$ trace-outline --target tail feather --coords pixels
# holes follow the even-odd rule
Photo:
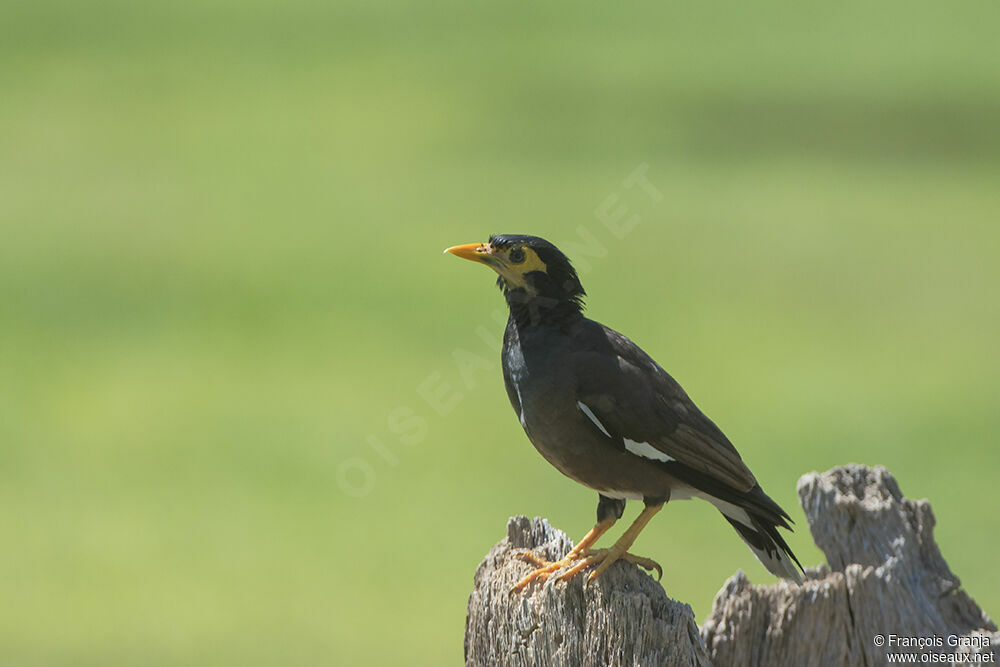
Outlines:
[[[779,526],[788,529],[787,514],[762,491],[758,485],[748,493],[739,505],[711,497],[705,497],[716,506],[767,570],[777,576],[801,584],[803,580],[801,574],[801,565],[778,530]]]
[[[764,525],[750,514],[753,527],[748,526],[735,519],[723,514],[757,558],[763,564],[767,570],[776,576],[802,584],[801,565],[783,538],[777,531],[776,527],[772,525]]]

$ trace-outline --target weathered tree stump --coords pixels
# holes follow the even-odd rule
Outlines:
[[[525,592],[511,595],[509,590],[533,568],[516,556],[526,548],[552,561],[562,557],[574,546],[564,532],[554,529],[543,519],[519,516],[508,520],[506,538],[494,546],[475,574],[475,587],[469,599],[465,638],[465,657],[468,665],[586,665],[595,667],[633,665],[682,665],[705,666],[710,664],[691,607],[668,598],[660,584],[631,564],[615,565],[587,587],[585,575],[560,583],[533,584]]]
[[[820,474],[811,472],[800,479],[797,489],[815,542],[825,552],[827,564],[807,570],[803,586],[781,583],[754,587],[741,571],[729,579],[718,594],[702,631],[715,667],[732,665],[805,666],[887,665],[887,654],[915,653],[917,662],[938,662],[938,657],[920,658],[920,653],[982,655],[966,662],[996,662],[999,637],[996,626],[961,588],[959,579],[950,571],[933,538],[934,517],[928,500],[914,501],[904,498],[895,479],[886,468],[849,465]]]
[[[807,569],[803,586],[783,582],[754,587],[741,571],[729,579],[715,599],[712,612],[699,634],[690,606],[668,599],[660,585],[629,563],[618,563],[588,587],[583,576],[561,584],[534,584],[521,594],[511,595],[509,589],[532,568],[517,557],[517,552],[528,548],[553,561],[573,547],[569,539],[542,519],[512,518],[507,525],[507,537],[495,546],[477,570],[466,623],[465,656],[469,665],[710,665],[723,666],[887,665],[887,653],[915,653],[917,662],[938,662],[948,653],[972,663],[997,663],[1000,634],[991,620],[962,589],[933,541],[934,518],[928,502],[906,500],[886,468],[851,465],[803,476],[797,489],[815,541],[825,553],[829,564]]]

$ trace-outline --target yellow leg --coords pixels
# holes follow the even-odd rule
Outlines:
[[[653,561],[628,554],[628,550],[643,529],[656,513],[662,509],[663,503],[653,505],[647,505],[633,523],[611,548],[594,551],[587,560],[595,559],[591,563],[599,563],[598,567],[590,575],[588,581],[592,581],[605,571],[616,561],[622,558],[632,561],[651,569],[646,563],[652,564],[662,574],[662,569]]]
[[[546,561],[539,558],[530,552],[525,552],[519,555],[522,559],[535,565],[537,569],[533,571],[520,580],[511,590],[512,593],[521,591],[533,581],[538,580],[544,581],[552,574],[564,568],[575,565],[579,562],[584,561],[594,543],[615,524],[616,518],[607,518],[597,523],[580,541],[576,546],[561,559],[557,561]]]
[[[520,557],[538,567],[522,579],[511,589],[511,593],[520,591],[536,580],[544,581],[556,573],[555,580],[568,580],[591,565],[598,565],[588,579],[589,583],[605,571],[617,560],[626,560],[651,571],[655,569],[662,578],[662,568],[655,561],[627,552],[651,518],[663,508],[663,503],[646,506],[637,518],[613,546],[607,549],[590,549],[597,539],[613,526],[616,520],[610,518],[600,522],[563,558],[553,562],[545,561],[526,551]],[[567,571],[559,573],[561,569],[569,567]]]

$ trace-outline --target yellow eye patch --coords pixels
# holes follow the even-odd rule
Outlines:
[[[520,246],[507,250],[494,253],[500,260],[494,268],[506,281],[510,285],[514,287],[527,287],[524,275],[536,271],[546,272],[547,267],[534,250],[528,247]],[[518,249],[523,252],[524,260],[517,263],[511,262],[511,251]],[[514,253],[516,259],[518,253]]]

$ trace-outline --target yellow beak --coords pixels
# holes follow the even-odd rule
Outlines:
[[[447,248],[444,252],[449,253],[468,260],[480,262],[485,262],[486,259],[491,256],[491,250],[487,244],[472,243],[470,244],[459,245]]]

